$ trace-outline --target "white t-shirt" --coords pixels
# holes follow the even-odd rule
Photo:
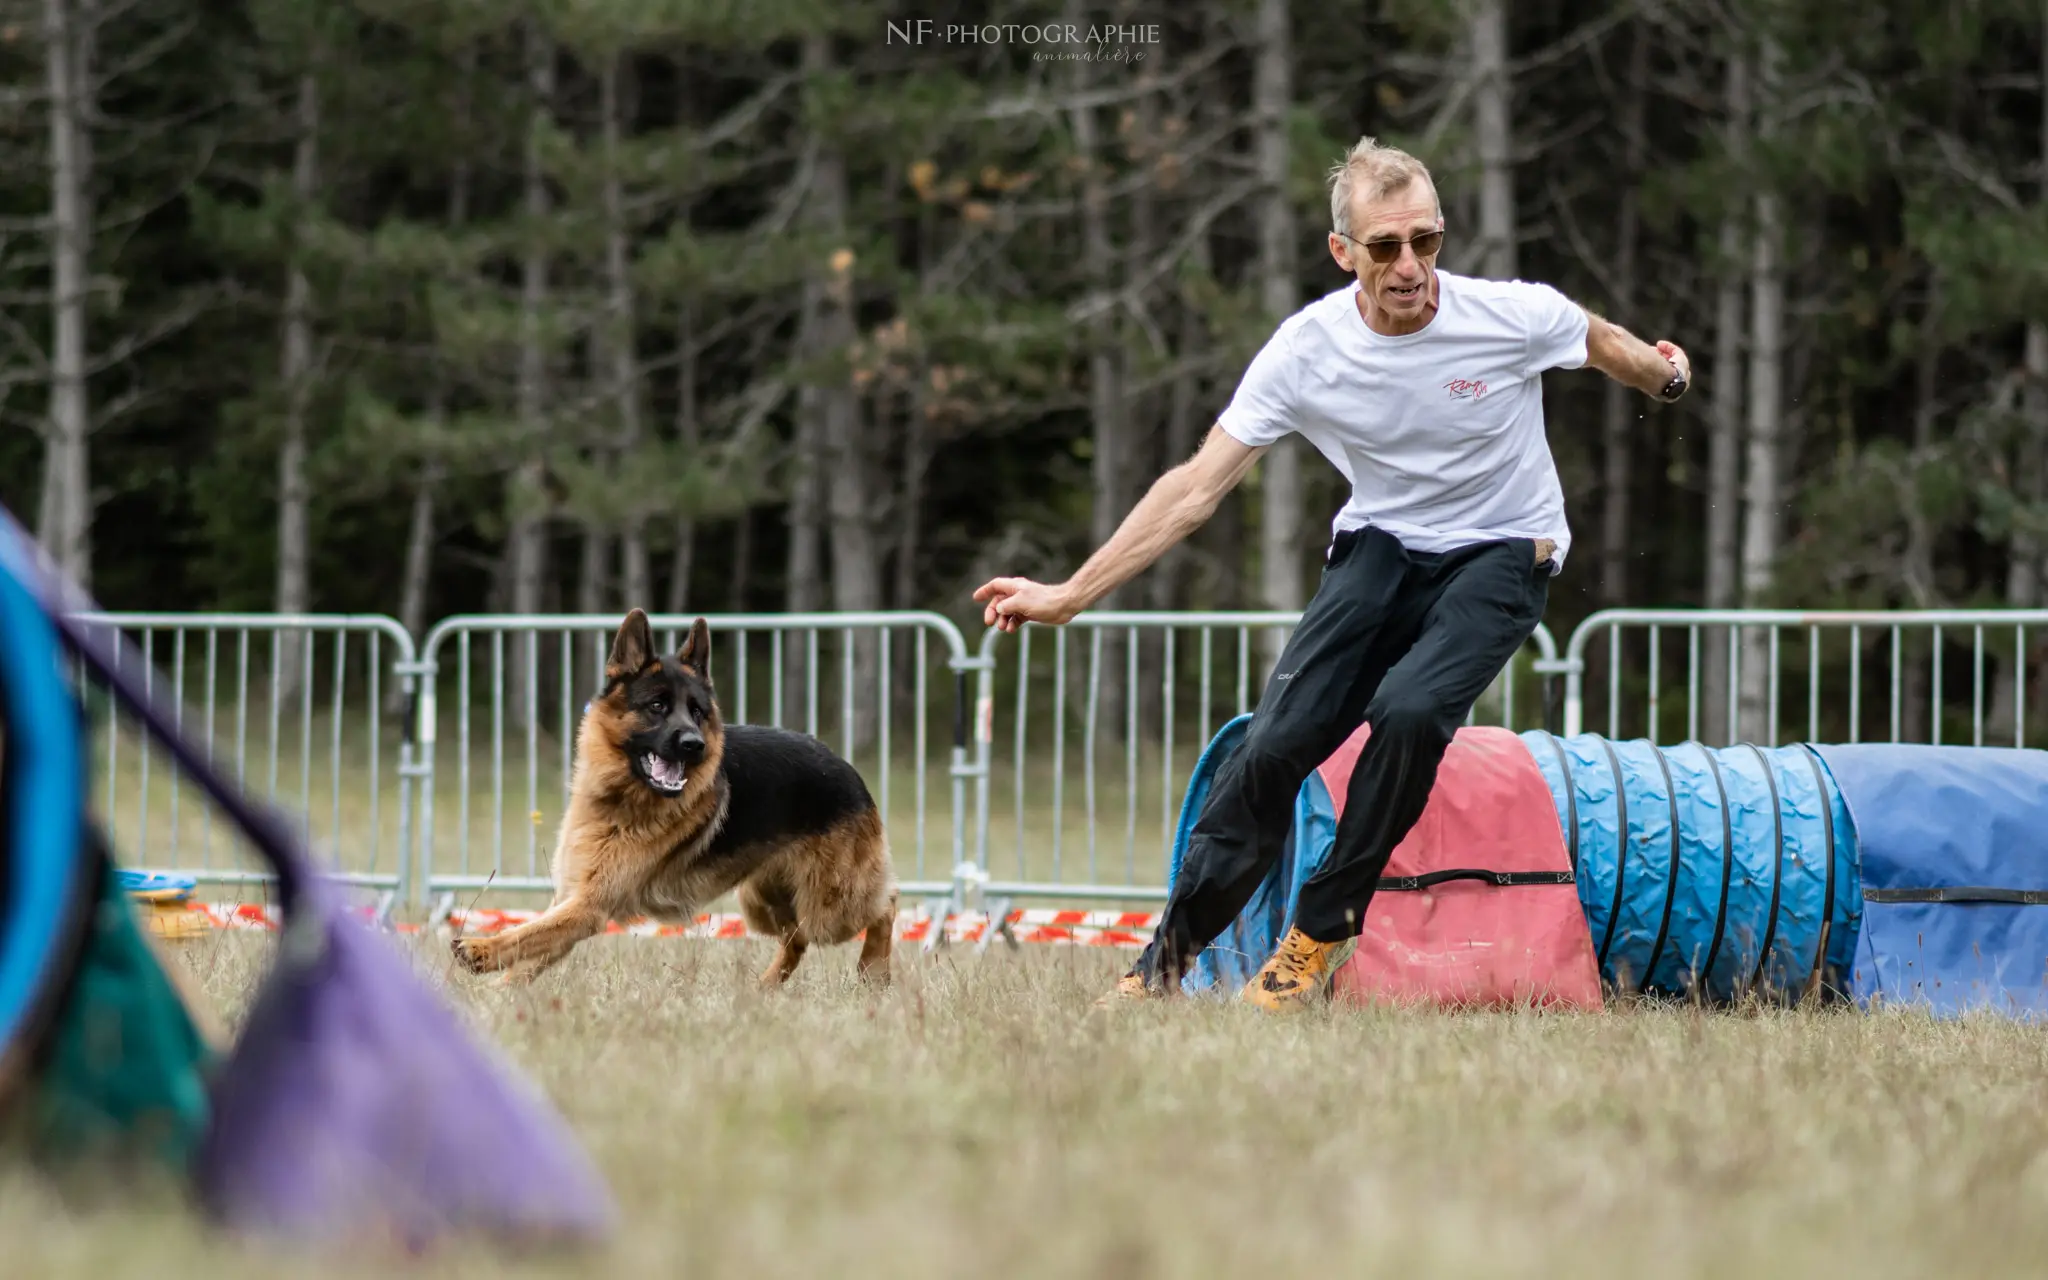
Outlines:
[[[1352,496],[1334,520],[1334,531],[1377,525],[1416,551],[1436,552],[1507,537],[1555,540],[1555,565],[1561,569],[1570,542],[1561,487],[1544,431],[1541,374],[1549,368],[1579,368],[1586,360],[1587,314],[1546,284],[1472,278],[1438,270],[1438,311],[1414,334],[1389,337],[1370,330],[1357,309],[1357,283],[1314,301],[1283,322],[1250,364],[1218,425],[1247,446],[1269,445],[1294,430],[1306,438],[1352,483]]]

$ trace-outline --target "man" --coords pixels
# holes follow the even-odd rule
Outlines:
[[[1139,572],[1202,524],[1270,444],[1299,431],[1352,482],[1352,496],[1337,516],[1320,584],[1266,686],[1245,739],[1216,776],[1154,938],[1105,1002],[1173,993],[1194,956],[1235,918],[1281,853],[1299,786],[1362,722],[1371,724],[1327,862],[1303,885],[1293,926],[1241,995],[1266,1009],[1293,1008],[1325,993],[1328,978],[1362,929],[1365,908],[1392,853],[1425,808],[1441,758],[1470,708],[1536,627],[1570,544],[1561,489],[1545,437],[1541,373],[1588,365],[1652,397],[1675,401],[1689,384],[1689,358],[1671,342],[1648,345],[1541,284],[1474,279],[1436,269],[1445,226],[1431,176],[1416,158],[1366,137],[1331,172],[1331,255],[1356,283],[1311,303],[1282,323],[1249,365],[1232,399],[1194,457],[1159,478],[1113,536],[1064,584],[998,577],[976,591],[989,625],[1013,631],[1027,621],[1060,625]]]

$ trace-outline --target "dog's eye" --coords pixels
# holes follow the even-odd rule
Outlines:
[[[647,710],[652,714],[658,716],[666,715],[669,709],[667,698],[658,697],[647,703]]]

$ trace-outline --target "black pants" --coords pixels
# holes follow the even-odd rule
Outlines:
[[[1393,851],[1425,809],[1443,755],[1472,706],[1534,630],[1545,610],[1551,565],[1535,563],[1536,544],[1528,538],[1491,542],[1440,554],[1413,552],[1381,529],[1341,533],[1331,547],[1320,585],[1274,669],[1244,740],[1220,768],[1196,824],[1157,932],[1134,968],[1153,983],[1177,979],[1205,946],[1234,920],[1283,851],[1300,786],[1364,722],[1373,729],[1354,769],[1330,857],[1303,886],[1294,923],[1314,940],[1339,941],[1361,933],[1365,909]]]

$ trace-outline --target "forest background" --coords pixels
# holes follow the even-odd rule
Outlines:
[[[0,497],[109,608],[389,612],[415,632],[456,611],[936,609],[979,628],[970,590],[997,571],[1062,577],[1206,431],[1277,319],[1345,281],[1325,251],[1327,168],[1363,133],[1415,150],[1439,176],[1449,270],[1547,281],[1646,338],[1671,337],[1693,354],[1695,393],[1666,408],[1584,372],[1548,375],[1547,416],[1577,543],[1549,607],[1555,634],[1602,605],[2040,606],[2048,579],[2048,8],[2042,0],[1435,0],[886,5],[798,0],[213,0],[6,0],[0,7]],[[1310,588],[1342,481],[1300,443],[1275,451],[1201,533],[1107,603],[1128,608],[1296,608]],[[1077,26],[1095,42],[1049,41],[1042,25]]]

